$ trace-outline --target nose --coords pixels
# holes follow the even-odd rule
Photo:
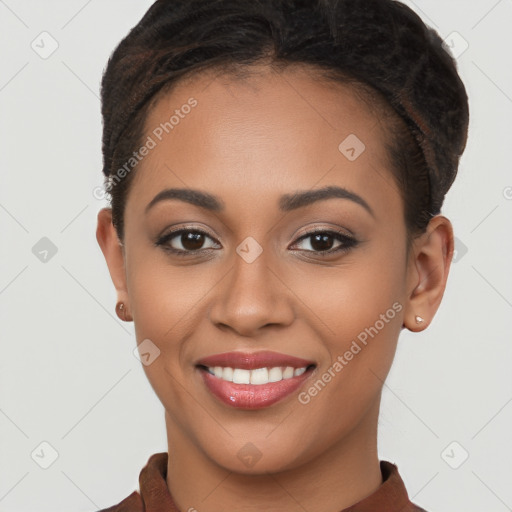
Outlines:
[[[219,284],[210,313],[210,320],[220,329],[234,331],[238,336],[255,337],[263,327],[273,326],[282,328],[291,324],[294,318],[293,294],[275,267],[267,258],[264,251],[256,260],[249,263],[237,254],[234,255],[233,266],[226,277]]]

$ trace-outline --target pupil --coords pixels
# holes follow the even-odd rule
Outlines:
[[[186,233],[183,233],[181,237],[181,242],[184,248],[190,250],[195,250],[200,249],[204,242],[204,236],[202,233],[194,232],[190,232]]]
[[[317,234],[313,235],[313,239],[310,245],[316,250],[321,251],[328,250],[332,248],[332,239],[331,235],[327,234]]]

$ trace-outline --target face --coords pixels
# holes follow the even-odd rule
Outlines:
[[[367,435],[376,425],[382,383],[390,368],[413,286],[420,280],[415,262],[407,258],[403,203],[390,171],[384,144],[385,132],[375,113],[348,86],[320,83],[298,68],[279,75],[263,70],[244,81],[226,76],[198,75],[159,99],[148,114],[144,139],[148,149],[137,165],[127,199],[121,271],[114,278],[113,257],[108,258],[113,279],[134,320],[137,343],[145,342],[154,360],[143,369],[165,409],[169,436],[231,471],[264,472],[293,468],[345,443],[363,430]],[[254,468],[244,462],[243,453],[264,455]],[[208,361],[204,359],[221,354],[229,355]]]

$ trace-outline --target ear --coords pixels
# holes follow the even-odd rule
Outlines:
[[[97,218],[97,222],[96,238],[106,260],[110,275],[118,295],[118,301],[122,301],[128,309],[129,307],[126,280],[124,253],[124,247],[118,237],[112,222],[112,212],[111,208],[104,208],[99,211]]]
[[[437,215],[430,220],[425,233],[414,239],[408,261],[407,280],[407,300],[404,315],[404,326],[413,332],[421,331],[430,324],[441,302],[445,289],[454,250],[453,230],[451,222],[445,217],[441,215]],[[417,316],[423,318],[422,322],[415,321]]]

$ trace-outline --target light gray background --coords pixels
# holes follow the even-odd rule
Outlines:
[[[0,289],[0,511],[93,511],[119,502],[138,487],[138,474],[151,454],[167,449],[162,407],[148,383],[139,361],[134,356],[135,340],[132,324],[121,323],[114,314],[116,295],[95,237],[96,213],[105,203],[93,197],[93,189],[102,183],[99,82],[109,54],[151,4],[150,0],[95,0],[43,1],[0,0],[0,150],[1,166],[0,209],[1,236]],[[512,271],[512,175],[510,167],[512,96],[512,69],[510,65],[512,13],[511,0],[468,1],[420,0],[405,2],[461,52],[463,40],[449,35],[456,31],[470,45],[458,58],[459,69],[470,98],[471,119],[469,139],[457,179],[442,210],[453,222],[458,242],[458,255],[452,267],[444,300],[431,326],[419,335],[403,331],[395,361],[384,388],[379,429],[379,456],[397,464],[413,501],[433,512],[500,512],[512,509],[512,377]],[[46,30],[60,45],[48,59],[41,58],[30,45]],[[42,237],[48,237],[59,250],[44,264],[31,250]],[[58,452],[58,459],[46,470],[39,466],[52,455],[44,440]]]

